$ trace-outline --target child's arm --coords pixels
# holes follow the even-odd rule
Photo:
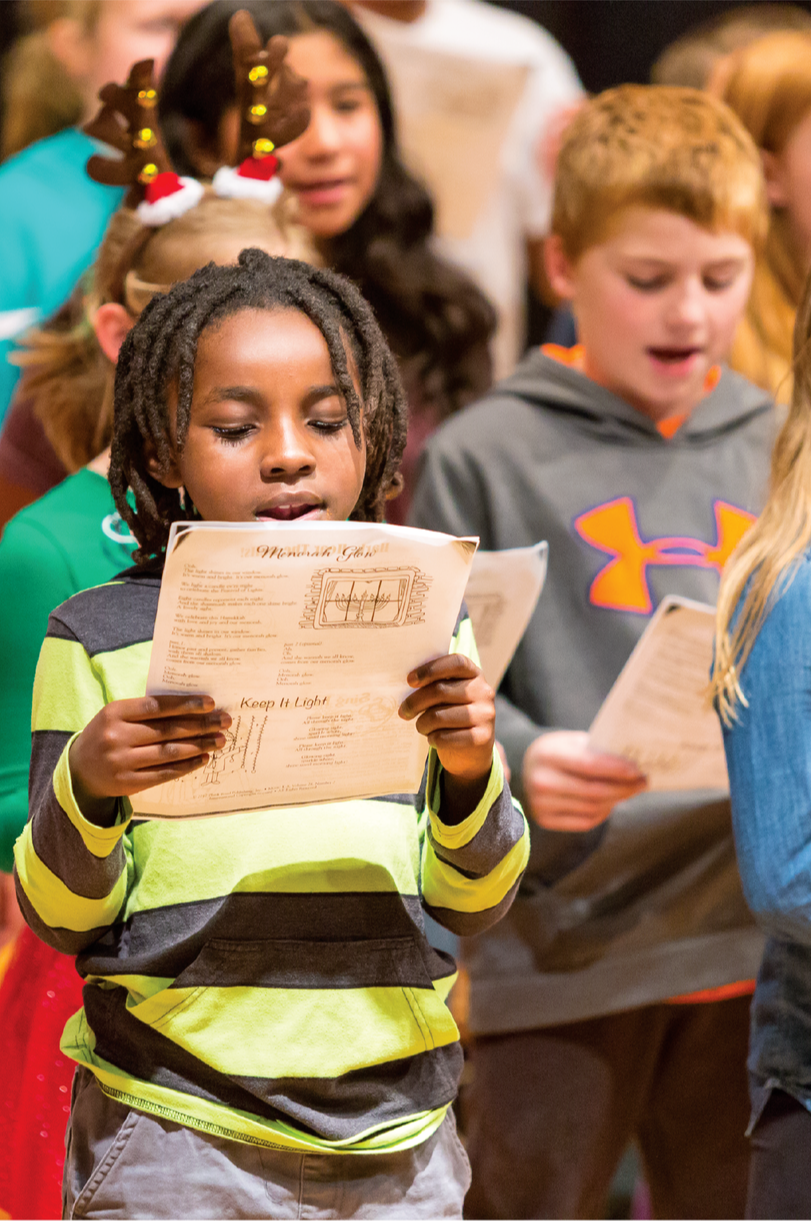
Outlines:
[[[400,707],[404,719],[416,718],[416,727],[431,742],[426,789],[426,816],[422,853],[422,899],[427,911],[440,923],[463,936],[481,932],[503,916],[513,900],[529,856],[529,834],[523,814],[510,794],[494,737],[495,711],[493,693],[469,653],[476,655],[470,621],[464,617],[453,641],[457,652],[423,665],[407,677],[410,685],[417,689]]]
[[[117,717],[117,713],[143,701],[119,701],[108,705],[103,683],[87,651],[56,615],[52,615],[37,670],[34,698],[29,820],[15,847],[15,870],[18,900],[25,919],[41,939],[62,952],[76,954],[97,939],[116,920],[127,898],[128,862],[124,838],[130,815],[118,798],[169,777],[161,764],[143,784],[143,774],[131,784],[110,782],[108,773],[82,764],[84,747],[94,742],[101,752],[99,766],[107,766],[120,747],[120,732],[152,734],[151,750],[160,749],[160,721],[136,722]],[[73,751],[81,742],[79,780],[72,773]],[[196,726],[205,721],[212,701],[199,709]],[[126,762],[126,749],[118,764]],[[199,752],[198,766],[205,760]],[[180,764],[190,770],[191,762]]]

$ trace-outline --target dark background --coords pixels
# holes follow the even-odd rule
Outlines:
[[[668,44],[692,27],[728,9],[739,7],[738,0],[493,0],[499,6],[519,12],[539,22],[559,41],[573,59],[585,88],[591,93],[625,82],[647,83],[653,62]],[[811,12],[811,1],[797,5]]]
[[[667,45],[691,27],[721,12],[737,6],[736,0],[490,0],[498,6],[522,13],[543,25],[562,45],[572,58],[586,89],[593,93],[622,82],[647,83],[652,63]],[[18,33],[18,0],[0,0],[0,57]],[[811,0],[804,0],[799,6],[811,11]]]
[[[586,89],[593,93],[625,81],[647,82],[651,64],[666,45],[692,26],[736,5],[735,0],[491,0],[498,5],[522,13],[540,23],[563,45],[574,61]],[[17,0],[0,0],[0,56],[13,40],[18,30]],[[806,0],[800,6],[811,11],[811,0]]]

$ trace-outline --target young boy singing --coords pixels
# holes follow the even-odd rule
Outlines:
[[[586,731],[656,606],[667,593],[714,602],[722,565],[764,500],[774,409],[764,393],[721,366],[747,301],[755,249],[764,237],[765,207],[758,153],[725,106],[693,90],[624,86],[591,100],[568,129],[561,149],[547,265],[550,282],[574,310],[581,345],[533,351],[486,399],[451,419],[430,444],[412,524],[480,537],[485,549],[515,548],[548,539],[551,563],[545,591],[500,692],[497,730],[534,827],[530,865],[510,916],[466,952],[471,981],[470,1028],[476,1037],[469,1131],[474,1180],[465,1210],[470,1217],[599,1217],[618,1160],[632,1136],[640,1144],[657,1216],[743,1216],[746,1184],[746,1059],[749,995],[763,947],[743,901],[735,863],[728,802],[722,792],[650,793],[633,762],[591,749]]]

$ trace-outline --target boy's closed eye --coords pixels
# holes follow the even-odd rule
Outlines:
[[[745,270],[744,261],[734,260],[704,270],[701,277],[704,288],[710,292],[720,292],[733,286],[738,278]],[[630,287],[642,292],[655,292],[667,288],[676,279],[676,272],[668,268],[654,272],[638,271],[625,271],[625,278]]]

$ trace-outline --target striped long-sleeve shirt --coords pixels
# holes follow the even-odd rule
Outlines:
[[[38,669],[35,691],[29,821],[15,848],[18,896],[28,923],[47,944],[75,955],[85,981],[84,1008],[67,1023],[62,1050],[92,1070],[104,1091],[126,1104],[189,1126],[247,1142],[310,1151],[386,1152],[420,1143],[438,1127],[457,1089],[461,1063],[458,1032],[445,1000],[455,978],[455,965],[425,939],[423,910],[457,934],[476,934],[508,909],[528,857],[528,831],[519,807],[512,800],[497,756],[480,806],[458,826],[442,823],[440,765],[432,750],[421,794],[244,812],[207,820],[155,821],[132,819],[130,803],[122,799],[116,825],[102,828],[84,818],[72,790],[67,751],[74,737],[107,702],[144,694],[160,583],[159,575],[134,573],[71,598],[52,614]],[[469,620],[458,623],[452,649],[475,653]]]

